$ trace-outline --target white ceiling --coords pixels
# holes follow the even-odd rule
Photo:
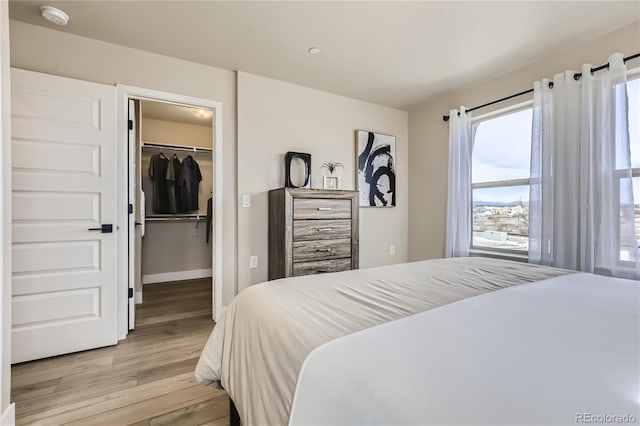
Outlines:
[[[355,98],[405,109],[436,93],[456,87],[486,80],[489,76],[526,65],[564,47],[574,45],[640,20],[640,1],[470,2],[371,2],[167,1],[50,1],[12,0],[9,13],[13,19],[114,43],[231,70],[245,71]],[[71,16],[68,27],[56,27],[39,17],[39,7],[44,3],[61,8]],[[306,51],[313,46],[321,47],[321,55],[313,56]]]
[[[211,117],[204,119],[194,115],[188,107],[181,106],[168,103],[149,101],[141,101],[141,109],[143,118],[148,118],[160,120],[199,125],[208,127],[212,127],[212,119]]]

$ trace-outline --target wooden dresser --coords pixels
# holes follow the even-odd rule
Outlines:
[[[358,193],[354,191],[305,189],[295,188],[281,188],[269,191],[269,280],[297,276],[357,269],[359,264]]]

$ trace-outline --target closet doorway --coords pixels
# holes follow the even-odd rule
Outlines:
[[[174,100],[167,94],[161,97],[133,95],[129,87],[120,100],[126,102],[128,163],[127,196],[129,218],[127,255],[128,259],[128,299],[124,334],[138,325],[146,325],[161,312],[164,318],[181,319],[210,312],[214,318],[219,303],[215,264],[220,258],[218,251],[220,219],[216,213],[220,207],[216,200],[217,177],[216,160],[220,164],[220,158],[216,158],[216,140],[222,133],[216,127],[216,120],[222,113],[212,100],[208,106],[205,101],[188,103],[183,99]],[[181,293],[202,292],[202,298],[188,297],[189,303],[182,303]]]

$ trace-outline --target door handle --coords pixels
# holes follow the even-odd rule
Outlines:
[[[95,228],[88,228],[89,231],[99,231],[102,233],[112,233],[113,231],[113,225],[111,224],[103,224],[99,227]]]
[[[140,222],[135,222],[135,226],[142,226],[142,223]]]

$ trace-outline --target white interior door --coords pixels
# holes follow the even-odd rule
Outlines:
[[[136,267],[137,259],[137,251],[138,247],[137,242],[137,230],[136,224],[138,216],[137,211],[138,206],[137,199],[138,186],[137,183],[137,153],[138,149],[137,145],[137,124],[136,101],[131,98],[128,102],[128,120],[129,124],[128,139],[129,154],[128,187],[129,212],[128,229],[128,260],[129,264],[128,269],[129,273],[128,278],[130,292],[134,293],[136,289],[136,278],[139,271]],[[128,307],[129,318],[128,319],[128,330],[135,329],[135,298],[129,298]]]
[[[116,125],[115,87],[21,70],[12,69],[12,227],[12,363],[20,362],[114,344],[117,340]]]
[[[145,196],[142,188],[142,143],[141,132],[142,114],[140,101],[135,101],[137,119],[135,122],[136,133],[135,168],[136,190],[135,199],[135,206],[134,210],[136,215],[135,238],[135,266],[135,304],[139,304],[143,303],[143,279],[142,256],[142,241],[145,234]]]
[[[142,238],[144,234],[145,222],[144,201],[142,192],[141,161],[141,140],[140,136],[141,120],[140,102],[129,98],[128,105],[128,118],[129,122],[128,141],[129,152],[128,171],[129,176],[128,183],[128,196],[131,212],[128,225],[128,239],[129,243],[128,254],[129,289],[136,297],[129,299],[128,314],[129,312],[128,325],[129,330],[135,329],[135,305],[142,303]]]

